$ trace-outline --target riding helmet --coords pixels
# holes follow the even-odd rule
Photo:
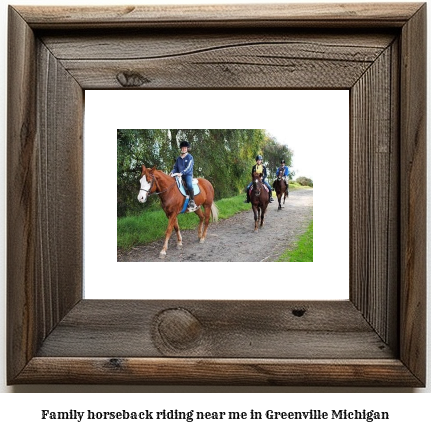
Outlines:
[[[255,160],[258,161],[258,160],[262,160],[263,159],[261,155],[257,155]]]
[[[286,162],[285,161],[283,158],[281,161],[282,164]]]
[[[190,143],[186,141],[181,141],[179,146],[180,150],[183,146],[184,147],[190,148]]]

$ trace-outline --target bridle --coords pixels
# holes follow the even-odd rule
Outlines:
[[[261,192],[261,188],[262,188],[261,182],[257,179],[256,179],[252,182],[255,184],[254,191],[254,196],[260,196]]]
[[[141,188],[140,191],[143,191],[147,193],[147,196],[155,195],[159,195],[167,191],[172,188],[175,184],[175,182],[171,185],[162,191],[158,192],[157,193],[157,189],[160,189],[160,187],[157,180],[154,175],[149,173],[149,175],[151,178],[151,180],[150,185],[148,190]],[[150,192],[154,183],[156,184],[156,191],[151,193]]]

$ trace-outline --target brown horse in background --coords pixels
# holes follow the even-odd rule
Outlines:
[[[285,181],[283,177],[283,173],[281,172],[276,179],[273,184],[273,187],[276,193],[277,198],[279,203],[278,210],[282,209],[281,201],[283,197],[283,205],[284,207],[286,197],[288,197],[288,186],[287,181]]]
[[[255,227],[254,231],[257,232],[258,230],[259,220],[261,229],[264,223],[264,218],[267,207],[269,203],[269,192],[262,182],[262,175],[257,173],[253,173],[252,178],[252,182],[250,195],[250,199],[254,215],[255,223]]]
[[[175,178],[158,170],[154,167],[149,169],[142,165],[141,180],[140,178],[141,188],[137,199],[142,203],[146,202],[148,196],[154,194],[159,195],[162,207],[168,219],[168,226],[165,235],[165,241],[162,249],[159,255],[160,258],[165,258],[169,240],[174,228],[177,235],[177,248],[182,248],[182,238],[179,227],[177,216],[182,210],[186,197],[182,195],[177,186]],[[203,178],[198,178],[200,193],[195,196],[195,202],[198,208],[195,212],[198,216],[200,220],[198,228],[198,237],[201,244],[205,241],[210,218],[214,221],[218,221],[218,210],[214,202],[214,190],[212,184],[207,180]],[[203,212],[201,207],[203,205]]]

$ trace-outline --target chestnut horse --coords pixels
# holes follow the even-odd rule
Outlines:
[[[254,215],[255,223],[255,227],[254,232],[258,231],[259,220],[261,229],[264,223],[264,218],[267,207],[269,203],[269,192],[264,185],[262,181],[262,175],[257,173],[253,173],[252,178],[252,183],[250,195],[250,199]]]
[[[277,198],[279,203],[278,210],[282,209],[281,200],[283,197],[283,205],[284,207],[286,197],[288,197],[288,188],[287,181],[284,180],[283,176],[283,172],[281,172],[276,179],[273,184],[273,187],[276,193]]]
[[[141,186],[138,200],[142,203],[146,202],[148,196],[154,194],[159,195],[162,207],[168,219],[168,226],[165,235],[165,241],[162,249],[159,255],[160,258],[165,258],[169,240],[174,228],[177,235],[177,248],[182,248],[182,238],[179,227],[177,216],[182,210],[186,197],[184,197],[177,187],[175,178],[154,168],[146,168],[143,164],[140,182]],[[213,221],[218,221],[218,210],[214,202],[214,191],[213,187],[209,181],[203,178],[199,178],[198,182],[200,189],[200,193],[195,196],[195,202],[198,208],[195,212],[198,216],[200,220],[198,230],[198,236],[201,244],[205,241],[208,227],[211,215]],[[203,206],[204,212],[200,207]]]

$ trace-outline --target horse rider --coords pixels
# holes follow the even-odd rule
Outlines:
[[[194,194],[192,182],[193,176],[193,171],[194,161],[193,157],[189,152],[190,147],[190,143],[186,141],[181,141],[179,146],[181,152],[180,156],[176,160],[173,169],[170,174],[171,177],[179,176],[184,180],[190,199],[188,205],[188,211],[194,211],[198,208],[195,203],[194,198]]]
[[[274,201],[274,200],[272,196],[272,190],[270,186],[266,181],[267,174],[266,167],[262,164],[263,159],[261,155],[257,155],[255,161],[256,159],[256,164],[253,166],[252,171],[252,177],[254,173],[262,174],[262,181],[267,187],[269,191],[270,203]],[[249,190],[252,183],[251,181],[247,186],[246,197],[246,201],[245,199],[244,203],[250,203]]]
[[[285,180],[286,188],[288,188],[288,182],[287,178],[289,174],[289,169],[285,164],[285,160],[281,160],[281,165],[278,169],[277,167],[276,176],[277,177],[278,177],[280,172],[284,173],[282,175],[284,182]]]

